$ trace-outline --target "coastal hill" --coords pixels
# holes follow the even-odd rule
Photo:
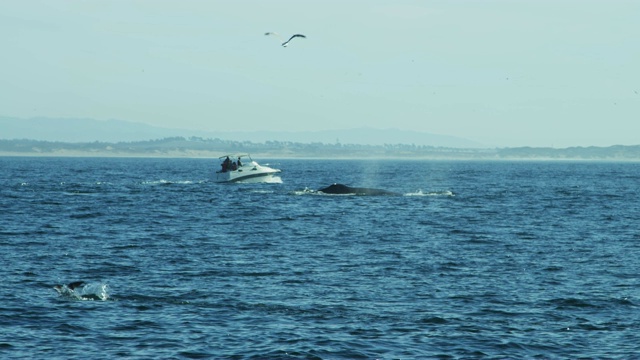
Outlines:
[[[595,160],[640,161],[640,145],[630,146],[551,148],[518,147],[514,148],[492,148],[464,139],[446,136],[389,129],[361,129],[300,133],[253,133],[249,132],[225,133],[206,133],[202,136],[191,130],[164,129],[143,124],[115,120],[99,121],[88,119],[21,119],[0,117],[0,156],[116,156],[159,157],[218,157],[222,155],[236,153],[247,153],[263,157],[282,158],[286,157],[305,158],[408,158],[494,160]]]
[[[487,146],[470,140],[458,137],[394,129],[357,128],[344,130],[307,131],[303,132],[249,131],[239,128],[238,131],[228,132],[164,128],[141,123],[118,120],[101,121],[92,119],[64,118],[31,118],[27,119],[0,117],[0,139],[25,139],[68,142],[98,142],[142,141],[180,136],[187,138],[194,137],[239,141],[262,142],[273,141],[307,143],[313,142],[355,144],[362,145],[406,144],[459,148],[482,148]]]

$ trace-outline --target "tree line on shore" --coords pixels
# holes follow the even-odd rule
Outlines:
[[[387,157],[450,159],[575,159],[598,160],[640,160],[640,145],[630,146],[547,148],[524,147],[504,148],[453,148],[408,144],[365,145],[359,144],[323,143],[317,142],[305,143],[282,141],[267,141],[262,143],[193,137],[168,137],[154,140],[126,142],[80,142],[76,143],[33,140],[26,139],[0,140],[0,152],[6,155],[46,155],[53,156],[65,154],[96,156],[210,156],[231,153],[265,154],[272,157],[328,157],[332,158],[347,157],[360,157],[364,158]]]

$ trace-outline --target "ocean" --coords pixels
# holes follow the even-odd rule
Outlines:
[[[219,166],[217,159],[0,157],[0,252],[2,279],[0,286],[0,358],[10,359],[162,358],[181,359],[428,359],[525,358],[558,359],[593,358],[619,359],[640,358],[640,162],[592,162],[257,159],[259,163],[284,170],[278,182],[255,184],[218,184],[210,180]],[[400,196],[323,195],[313,191],[334,183],[396,191]],[[74,289],[63,285],[81,281]]]

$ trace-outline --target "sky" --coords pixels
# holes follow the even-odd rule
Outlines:
[[[162,127],[214,131],[311,131],[360,128],[400,129],[460,137],[497,147],[531,146],[544,147],[639,145],[640,137],[640,1],[636,0],[467,0],[308,1],[250,0],[226,1],[209,0],[5,0],[0,2],[0,115],[23,118],[36,117],[114,119],[139,122]],[[300,32],[308,38],[296,38],[285,48],[276,36],[264,36],[265,32],[277,32],[284,38]]]

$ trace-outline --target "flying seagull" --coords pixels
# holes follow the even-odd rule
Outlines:
[[[283,47],[286,47],[289,42],[293,39],[297,37],[306,38],[306,36],[302,34],[293,34],[288,40],[283,43],[282,44]]]
[[[297,37],[306,38],[306,36],[302,34],[293,34],[288,40],[284,41],[281,45],[284,47],[286,47],[291,40]],[[266,32],[265,35],[273,35],[281,39],[282,39],[280,35],[278,33],[272,32]]]

